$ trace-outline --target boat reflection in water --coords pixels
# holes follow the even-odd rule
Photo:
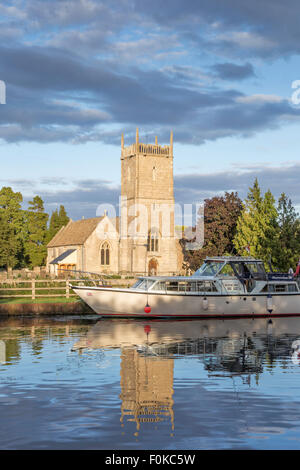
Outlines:
[[[172,431],[174,430],[173,390],[174,372],[174,360],[190,355],[202,362],[204,370],[208,376],[240,376],[245,384],[251,383],[251,376],[257,383],[264,367],[272,368],[280,358],[281,366],[287,360],[300,363],[300,318],[262,319],[206,320],[155,320],[151,321],[135,320],[115,320],[103,319],[92,326],[86,335],[73,345],[72,350],[81,351],[85,349],[106,349],[116,348],[121,350],[121,367],[120,374],[121,396],[121,423],[135,421],[137,433],[142,423],[169,421]]]

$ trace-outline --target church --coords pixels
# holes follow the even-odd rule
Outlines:
[[[157,144],[157,136],[154,144],[144,144],[139,141],[139,132],[137,128],[135,143],[125,147],[123,133],[121,140],[121,191],[119,217],[108,217],[106,211],[101,217],[97,217],[75,221],[70,220],[67,225],[61,228],[48,245],[47,268],[50,273],[58,275],[66,270],[76,270],[104,274],[133,275],[173,275],[182,273],[183,254],[175,231],[174,208],[175,208],[173,182],[173,133],[171,132],[169,145],[162,146]]]

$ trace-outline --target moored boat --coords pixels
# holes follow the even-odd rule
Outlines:
[[[299,278],[293,274],[266,272],[263,261],[250,257],[224,257],[207,258],[201,267],[191,276],[158,276],[140,277],[136,283],[130,288],[121,288],[100,286],[70,286],[98,315],[112,317],[197,317],[201,318],[208,317],[283,316],[300,315],[300,301]]]

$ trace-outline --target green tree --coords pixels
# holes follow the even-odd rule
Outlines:
[[[0,211],[0,266],[5,268],[14,267],[18,264],[18,256],[20,245],[17,241],[14,228],[8,218],[6,214],[2,211]]]
[[[235,254],[235,249],[233,243],[233,239],[235,234],[237,221],[242,209],[242,202],[236,192],[227,193],[223,196],[216,196],[210,199],[205,199],[204,204],[204,246],[199,250],[187,251],[185,254],[185,259],[193,270],[197,269],[202,263],[207,256],[221,256],[227,254]]]
[[[0,246],[0,259],[1,257],[0,265],[13,268],[22,263],[22,253],[24,237],[23,212],[21,208],[21,204],[23,200],[22,194],[19,192],[15,192],[9,187],[3,187],[0,191],[0,211],[1,223]]]
[[[57,209],[53,211],[50,218],[49,226],[47,236],[47,242],[49,242],[55,235],[58,232],[59,228],[58,213]]]
[[[31,267],[38,266],[42,266],[45,262],[47,251],[46,243],[48,214],[44,212],[43,200],[39,196],[35,196],[32,201],[29,202],[29,206],[26,212],[26,232],[27,236],[24,245],[24,250],[28,263]]]
[[[283,192],[279,198],[277,210],[278,214],[277,223],[278,228],[276,242],[273,251],[272,259],[274,264],[279,271],[287,272],[290,267],[295,268],[300,256],[300,224],[298,215],[294,208],[291,200]]]
[[[63,205],[60,205],[59,212],[56,208],[56,210],[52,212],[50,220],[49,225],[47,236],[47,243],[51,242],[50,241],[62,227],[67,225],[69,218]]]
[[[59,223],[60,227],[67,225],[67,224],[69,221],[69,217],[68,217],[65,209],[63,205],[60,205],[58,216]]]
[[[243,205],[243,209],[237,221],[236,234],[233,241],[235,247],[239,255],[249,255],[260,258],[267,262],[272,254],[276,238],[277,222],[277,211],[275,205],[275,200],[269,189],[263,196],[256,178],[253,187],[249,188],[248,195]],[[247,250],[248,246],[249,252]]]

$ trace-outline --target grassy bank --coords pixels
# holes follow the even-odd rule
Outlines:
[[[5,300],[5,302],[0,302],[0,316],[9,316],[14,315],[18,316],[35,315],[68,315],[94,313],[92,309],[86,304],[80,300],[74,300],[63,298],[61,298],[60,301],[47,299],[40,299],[31,301],[30,299]]]
[[[78,302],[80,298],[76,297],[67,298],[65,297],[55,297],[55,301],[53,298],[40,298],[32,300],[31,298],[25,298],[19,297],[21,298],[0,298],[0,304],[29,304],[50,303],[71,303]]]

